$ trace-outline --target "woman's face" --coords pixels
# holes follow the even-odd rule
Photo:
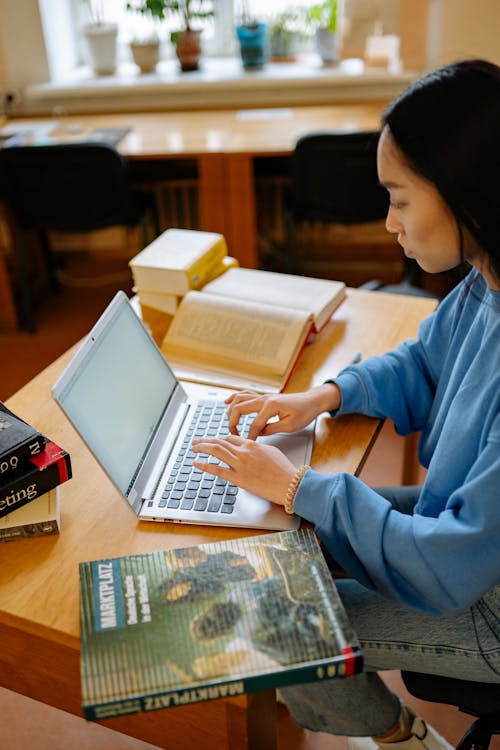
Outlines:
[[[461,262],[460,253],[460,239],[457,224],[453,215],[434,186],[411,169],[392,137],[387,125],[383,130],[380,138],[377,157],[379,181],[389,191],[390,205],[386,220],[386,227],[389,232],[398,235],[397,239],[407,257],[415,259],[424,271],[431,273],[446,271],[456,266]]]

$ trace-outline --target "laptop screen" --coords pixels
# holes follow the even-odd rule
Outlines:
[[[55,397],[122,493],[127,491],[176,386],[176,378],[134,311],[123,293],[118,293],[102,317],[91,331],[77,357],[78,363],[66,369],[64,381],[55,385],[53,390]]]

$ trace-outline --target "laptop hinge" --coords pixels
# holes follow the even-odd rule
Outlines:
[[[184,402],[178,409],[174,419],[170,421],[163,434],[163,429],[159,430],[152,447],[155,452],[156,459],[152,470],[148,472],[147,480],[141,493],[143,499],[149,499],[153,498],[164,471],[167,462],[173,449],[177,442],[183,425],[190,408],[189,403]],[[140,491],[139,486],[139,482],[136,482],[136,491]]]

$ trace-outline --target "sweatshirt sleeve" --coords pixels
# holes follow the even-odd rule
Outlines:
[[[436,388],[443,366],[444,353],[449,350],[449,343],[457,324],[457,310],[456,301],[461,292],[461,284],[446,298],[435,313],[422,322],[417,340],[408,340],[393,350],[380,356],[372,357],[357,365],[347,367],[336,377],[331,380],[338,385],[342,395],[341,407],[331,415],[359,413],[380,418],[390,418],[394,423],[398,432],[403,435],[421,431],[427,420],[435,397]]]
[[[500,484],[500,414],[494,424],[484,448],[471,468],[465,482],[450,497],[443,511],[436,517],[403,514],[393,508],[391,504],[356,478],[346,473],[329,476],[308,470],[300,483],[294,505],[297,513],[314,524],[318,534],[331,553],[344,569],[364,585],[417,610],[438,614],[458,612],[469,606],[500,581],[500,505],[497,501]]]

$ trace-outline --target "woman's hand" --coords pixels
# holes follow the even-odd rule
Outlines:
[[[291,432],[299,430],[306,426],[322,412],[334,410],[340,406],[341,397],[338,387],[332,383],[327,383],[304,392],[292,394],[262,395],[248,391],[239,392],[228,397],[225,402],[229,404],[228,412],[229,426],[230,432],[234,435],[238,434],[238,422],[241,416],[255,412],[256,416],[251,425],[248,436],[252,441],[261,435],[270,435],[282,432]]]
[[[283,506],[289,485],[296,473],[296,468],[278,448],[233,435],[229,435],[224,438],[210,438],[196,439],[192,441],[192,450],[198,453],[207,454],[223,462],[226,466],[197,459],[192,464],[197,468],[227,480],[240,487],[279,505]]]

